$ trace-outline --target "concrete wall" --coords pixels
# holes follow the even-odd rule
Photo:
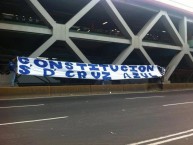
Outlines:
[[[65,97],[69,96],[86,95],[103,94],[124,93],[138,92],[157,91],[162,91],[186,89],[193,89],[193,83],[188,83],[184,84],[180,83],[178,84],[162,84],[164,85],[158,84],[136,84],[116,85],[89,85],[59,86],[42,86],[30,87],[1,87],[0,90],[0,99],[7,98],[20,98],[39,97],[54,97],[61,96]]]
[[[0,86],[10,86],[10,75],[4,75],[6,74],[1,75],[0,73]]]
[[[88,85],[60,86],[39,86],[33,87],[35,86],[25,87],[1,87],[0,90],[0,98],[13,97],[18,97],[22,98],[29,97],[44,97],[63,96],[83,95],[102,94],[121,93],[133,92],[137,92],[141,91],[142,92],[146,91],[161,90],[159,85],[157,84],[128,84],[126,85]]]

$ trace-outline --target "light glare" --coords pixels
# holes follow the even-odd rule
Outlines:
[[[169,4],[168,5],[176,7],[190,12],[193,12],[193,1],[191,0],[156,0],[154,1],[158,1],[165,4]]]

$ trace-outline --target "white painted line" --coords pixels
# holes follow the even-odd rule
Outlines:
[[[37,122],[48,121],[53,120],[64,119],[68,117],[69,116],[65,116],[61,117],[50,118],[42,119],[34,120],[22,121],[16,122],[4,123],[0,124],[0,126],[4,126],[18,124],[30,123]]]
[[[166,96],[152,96],[148,97],[140,97],[128,98],[124,98],[129,100],[140,99],[145,99],[158,98],[164,98]]]
[[[0,107],[0,109],[4,109],[15,108],[19,108],[32,107],[44,106],[46,104],[38,104],[36,105],[30,105],[16,106],[10,106],[4,107]]]
[[[149,144],[150,145],[157,145],[169,142],[177,140],[188,137],[193,136],[193,133],[192,133],[190,134],[189,134],[177,137],[165,140],[162,141]]]
[[[173,137],[180,135],[181,135],[193,132],[193,129],[191,129],[186,131],[185,131],[173,134],[168,135],[166,136],[162,136],[160,137],[147,140],[134,143],[128,144],[126,145],[138,145],[152,142],[157,141],[164,139],[170,138]]]
[[[181,103],[177,103],[171,104],[161,105],[165,107],[170,106],[182,105],[187,104],[193,104],[193,102],[185,102]]]

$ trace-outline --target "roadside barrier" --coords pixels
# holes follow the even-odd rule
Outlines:
[[[111,85],[83,85],[63,86],[38,86],[18,87],[0,87],[0,98],[13,97],[19,98],[38,97],[45,97],[64,96],[68,96],[85,95],[102,94],[121,93],[136,92],[157,91],[172,90],[189,89],[193,89],[193,83],[182,83],[176,84],[178,83],[173,83],[171,84],[131,84]]]

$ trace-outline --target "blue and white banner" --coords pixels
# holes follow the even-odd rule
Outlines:
[[[48,76],[51,77],[72,78],[85,79],[110,80],[114,80],[133,79],[141,79],[156,78],[161,77],[164,75],[165,69],[156,65],[123,65],[101,64],[97,64],[77,63],[69,62],[57,61],[49,60],[34,58],[18,57],[17,60],[17,67],[18,65],[17,73],[23,75]]]

